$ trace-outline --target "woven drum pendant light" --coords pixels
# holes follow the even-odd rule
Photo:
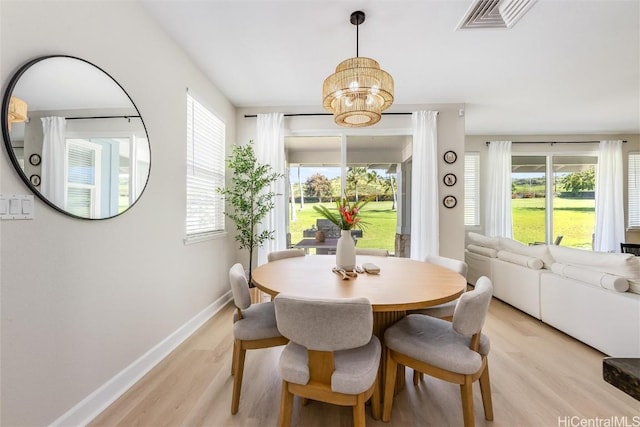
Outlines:
[[[394,83],[391,75],[380,68],[378,62],[372,59],[358,56],[358,29],[365,19],[365,14],[361,10],[351,13],[350,21],[356,28],[356,57],[342,61],[336,68],[336,72],[325,79],[323,86],[323,104],[326,109],[333,113],[335,122],[340,126],[351,127],[363,127],[372,125],[380,121],[382,112],[390,106],[393,102]]]

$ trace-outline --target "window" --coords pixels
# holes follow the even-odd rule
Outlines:
[[[640,152],[629,152],[628,173],[628,224],[629,228],[640,228]]]
[[[479,152],[465,152],[464,169],[464,226],[475,227],[480,226],[480,217],[479,213],[480,207],[479,165],[480,161],[480,157]]]
[[[66,172],[65,199],[64,208],[68,211],[78,216],[90,218],[98,218],[115,216],[127,210],[140,196],[148,175],[150,161],[146,136],[139,136],[136,132],[110,131],[100,132],[71,132],[71,136],[65,139],[66,154],[65,163]]]
[[[576,153],[568,155],[512,155],[512,218],[514,239],[526,244],[542,243],[546,242],[550,244],[561,237],[561,244],[565,246],[588,249],[592,249],[592,240],[595,224],[595,171],[598,157],[587,153]]]
[[[88,218],[97,217],[100,211],[101,191],[101,168],[102,146],[85,139],[67,139],[66,150],[66,159],[67,163],[65,192],[66,202],[66,208],[71,214]]]
[[[187,171],[186,230],[187,240],[197,239],[218,232],[224,231],[224,198],[217,193],[216,189],[225,185],[225,127],[224,123],[187,93]]]

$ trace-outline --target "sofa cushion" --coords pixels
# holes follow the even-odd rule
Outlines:
[[[603,272],[599,272],[583,269],[585,268],[558,263],[554,263],[551,269],[553,272],[559,275],[570,278],[618,292],[626,292],[629,288],[628,280],[622,277]]]
[[[529,268],[538,270],[543,268],[544,265],[542,260],[538,258],[528,256],[506,251],[500,251],[497,253],[497,257],[502,260],[505,261],[524,266]]]
[[[640,257],[637,257],[632,254],[627,254],[600,252],[595,252],[587,250],[557,246],[550,246],[549,249],[556,262],[586,269],[592,271],[607,273],[627,279],[632,292],[640,293]]]
[[[545,269],[550,269],[552,264],[555,262],[552,256],[547,245],[534,245],[532,246],[526,245],[512,239],[506,238],[500,238],[501,249],[510,252],[535,258],[539,258],[543,263]]]
[[[485,247],[473,244],[469,244],[466,249],[470,252],[476,253],[482,255],[492,258],[496,258],[498,253],[498,250],[489,247]]]
[[[499,250],[501,249],[500,244],[500,238],[494,237],[489,237],[473,232],[469,232],[468,235],[469,243],[480,246],[494,249]]]

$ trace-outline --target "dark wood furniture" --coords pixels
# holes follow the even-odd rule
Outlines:
[[[628,243],[621,243],[621,252],[624,253],[628,253],[633,254],[636,256],[640,256],[640,244]]]
[[[640,401],[640,358],[620,358],[611,357],[603,359],[603,379],[607,382],[626,393],[635,399]]]

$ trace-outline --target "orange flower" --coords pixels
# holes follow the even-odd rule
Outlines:
[[[363,206],[367,204],[369,200],[361,200],[350,204],[345,196],[343,198],[336,201],[336,208],[339,214],[336,214],[334,210],[333,212],[324,206],[314,206],[314,209],[320,213],[326,218],[336,225],[342,230],[350,230],[354,228],[360,228],[366,223],[359,221],[362,219],[358,216]]]

